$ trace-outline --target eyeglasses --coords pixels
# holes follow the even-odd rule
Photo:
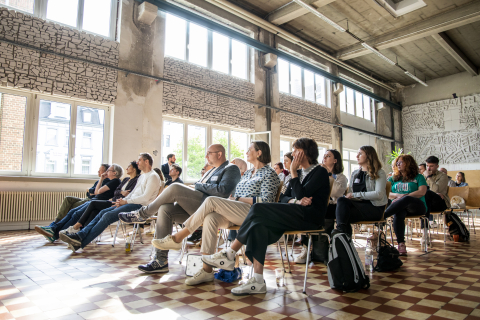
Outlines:
[[[116,170],[112,170],[108,169],[107,172],[114,172]]]
[[[217,153],[221,151],[214,151],[216,152],[208,151],[206,153],[207,156],[213,153]]]
[[[405,163],[403,161],[399,161],[395,164],[398,166],[402,165],[403,164]]]

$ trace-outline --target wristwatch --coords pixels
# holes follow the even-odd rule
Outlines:
[[[236,197],[235,200],[235,201],[239,201],[240,197]]]

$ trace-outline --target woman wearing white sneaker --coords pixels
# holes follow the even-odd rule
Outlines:
[[[173,236],[169,235],[162,239],[153,240],[152,245],[161,250],[181,250],[181,241],[203,225],[201,251],[202,255],[213,255],[216,251],[218,228],[227,228],[234,225],[241,225],[249,212],[251,206],[257,203],[274,202],[280,181],[274,169],[267,165],[271,161],[270,148],[266,142],[254,140],[247,151],[247,161],[253,165],[252,169],[246,171],[237,185],[235,194],[228,199],[211,196],[206,199],[195,213],[190,216],[185,222],[185,228]],[[203,267],[197,274],[185,280],[186,285],[194,285],[215,280],[212,267],[205,263]],[[225,260],[221,267],[227,270],[233,270],[234,264],[230,265],[230,261]]]
[[[263,271],[267,247],[281,238],[285,231],[292,230],[308,230],[317,229],[323,224],[330,193],[329,178],[328,171],[317,163],[318,147],[314,140],[306,138],[300,138],[293,143],[293,153],[294,159],[291,165],[292,178],[284,195],[282,195],[280,203],[262,203],[253,205],[248,215],[239,230],[237,238],[230,247],[210,256],[204,256],[202,260],[207,264],[214,267],[233,270],[236,252],[246,243],[246,254],[250,261],[253,261],[254,269],[254,276],[245,283],[231,290],[232,294],[237,295],[257,294],[266,292],[266,286],[263,276]],[[301,165],[302,169],[298,170]]]
[[[329,203],[325,217],[325,221],[324,228],[326,233],[329,235],[334,228],[334,223],[337,199],[345,194],[348,184],[348,179],[343,173],[344,169],[341,154],[335,149],[330,149],[325,152],[321,165],[327,170],[329,174],[334,180],[330,197]],[[298,264],[306,264],[308,238],[302,235],[302,252],[295,258],[294,262]],[[328,253],[328,247],[326,244],[322,251],[327,258]]]

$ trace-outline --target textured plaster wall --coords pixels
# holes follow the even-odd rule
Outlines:
[[[186,118],[207,121],[214,123],[250,129],[254,129],[254,105],[250,103],[205,92],[177,85],[165,83],[164,88],[163,114],[180,116]],[[251,82],[207,69],[177,59],[166,57],[164,65],[164,77],[178,82],[237,97],[253,102],[255,86]]]
[[[299,116],[280,112],[280,131],[282,135],[299,138],[302,137],[306,137],[316,139],[317,143],[330,144],[332,143],[332,126],[325,124]],[[331,110],[328,108],[312,102],[285,94],[280,94],[280,108],[286,110],[305,115],[314,118],[331,122]]]
[[[480,94],[475,94],[454,99],[441,100],[427,103],[408,106],[404,108],[402,112],[403,124],[403,139],[406,152],[411,151],[418,162],[423,162],[428,156],[433,155],[437,156],[440,160],[441,164],[457,164],[480,163]]]
[[[117,66],[119,55],[117,42],[82,32],[5,8],[0,8],[0,85],[23,88],[42,93],[50,93],[100,102],[113,103],[116,97],[117,75],[116,71],[84,62],[80,62],[12,45],[1,41],[3,39],[43,49],[73,57],[109,65]]]

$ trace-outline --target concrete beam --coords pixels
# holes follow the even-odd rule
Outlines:
[[[478,76],[478,69],[455,44],[448,36],[445,32],[441,33],[437,34],[431,36],[452,56],[467,72],[468,72],[473,76]]]
[[[434,16],[430,18],[376,37],[364,39],[368,44],[380,50],[386,49],[429,36],[435,35],[439,33],[475,22],[480,20],[480,1],[475,1],[447,12]],[[336,57],[342,60],[347,60],[359,57],[371,53],[360,44],[356,44],[337,51]]]
[[[297,4],[292,1],[286,5],[272,12],[268,17],[268,21],[276,25],[280,25],[288,22],[308,13],[309,11]],[[318,8],[322,7],[336,0],[304,0],[304,2]]]

